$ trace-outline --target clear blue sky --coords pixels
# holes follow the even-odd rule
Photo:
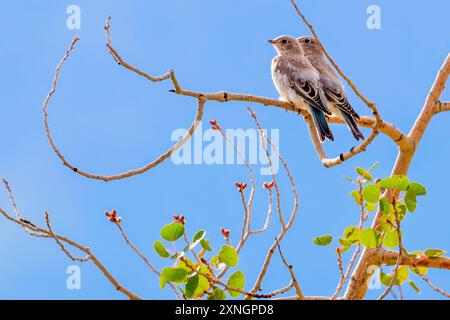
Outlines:
[[[270,75],[270,63],[275,51],[264,41],[281,34],[302,35],[309,32],[286,0],[218,1],[75,1],[81,8],[81,30],[67,30],[66,25],[68,1],[19,1],[4,2],[0,14],[0,63],[2,67],[0,105],[0,174],[9,179],[23,215],[42,226],[46,209],[52,216],[55,230],[89,246],[126,287],[147,298],[173,298],[170,290],[159,290],[157,277],[147,271],[146,266],[125,246],[116,229],[104,216],[104,211],[114,208],[124,217],[123,225],[132,239],[159,268],[168,265],[152,251],[152,243],[159,238],[159,228],[170,221],[173,214],[183,213],[187,218],[191,234],[199,228],[206,228],[213,247],[217,248],[224,243],[219,231],[221,226],[230,227],[236,241],[242,219],[242,209],[233,182],[247,179],[243,165],[206,165],[176,166],[169,161],[152,171],[131,179],[107,183],[87,179],[67,170],[51,150],[44,133],[41,105],[50,87],[55,67],[75,33],[82,37],[75,52],[63,69],[58,90],[50,106],[50,122],[57,142],[67,157],[80,168],[108,175],[141,166],[158,155],[171,144],[170,135],[174,129],[187,127],[195,113],[195,101],[168,93],[169,83],[153,84],[115,65],[105,49],[103,25],[107,15],[112,15],[112,35],[115,46],[128,61],[156,75],[174,67],[183,86],[206,91],[225,90],[277,97]],[[375,0],[328,1],[302,0],[301,6],[335,59],[366,95],[376,102],[383,117],[407,132],[417,116],[438,69],[450,48],[447,19],[450,3],[444,0],[423,2]],[[302,118],[275,108],[254,105],[264,128],[280,129],[281,150],[292,170],[300,190],[300,209],[298,219],[282,245],[288,259],[295,267],[301,285],[306,295],[331,295],[339,278],[335,256],[331,250],[314,246],[311,239],[325,233],[340,235],[344,228],[357,222],[357,209],[348,194],[353,189],[341,176],[353,174],[354,166],[368,167],[378,160],[377,176],[388,176],[396,156],[396,147],[383,135],[363,154],[336,168],[326,169],[318,161],[311,144]],[[0,219],[0,298],[57,299],[123,299],[90,263],[82,264],[82,290],[66,290],[66,268],[73,263],[51,241],[31,238],[15,225]],[[423,139],[409,175],[427,186],[429,195],[420,200],[419,208],[404,224],[406,249],[450,248],[449,219],[447,207],[450,150],[447,143],[449,114],[441,114],[434,119]],[[270,233],[253,237],[242,253],[239,267],[248,277],[250,286],[259,270],[267,249],[279,227],[275,222]],[[208,103],[204,120],[215,118],[226,128],[253,128],[244,103]],[[289,275],[276,257],[262,290],[267,291],[283,286],[289,281]],[[354,145],[346,128],[334,125],[336,142],[325,146],[332,155]],[[371,4],[378,4],[382,11],[382,30],[368,30],[366,8]],[[406,298],[441,298],[419,279],[415,281],[423,290],[419,296],[405,285]],[[255,223],[262,223],[267,195],[258,189],[255,207]],[[450,279],[446,271],[432,270],[429,274],[431,280],[449,291]],[[284,192],[282,201],[286,212],[291,208],[289,189],[283,176]],[[354,105],[362,115],[368,110],[350,93]],[[10,209],[6,195],[4,191],[0,192],[1,207]],[[371,289],[367,298],[376,298],[382,291]],[[258,177],[258,186],[267,178]]]

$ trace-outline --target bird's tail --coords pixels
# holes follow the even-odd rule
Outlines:
[[[362,140],[364,140],[364,137],[362,133],[359,129],[357,125],[353,115],[346,113],[341,111],[341,113],[347,126],[357,141]]]
[[[334,141],[334,138],[330,128],[326,120],[324,113],[320,110],[311,106],[309,108],[320,140],[322,142],[324,142],[327,137],[330,141]]]

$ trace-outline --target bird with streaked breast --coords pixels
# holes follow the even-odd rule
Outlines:
[[[345,92],[345,88],[331,66],[327,62],[324,54],[317,40],[313,37],[308,36],[304,36],[297,39],[303,50],[304,57],[306,57],[311,64],[320,74],[320,82],[325,92],[328,103],[329,101],[328,107],[332,114],[345,121],[346,124],[356,140],[364,140],[364,137],[358,127],[357,122],[360,118],[359,116],[351,105]]]
[[[267,41],[274,46],[278,54],[272,61],[272,77],[274,84],[282,99],[292,103],[298,108],[306,111],[310,113],[318,134],[320,141],[323,142],[327,139],[334,141],[334,137],[326,120],[325,114],[332,115],[328,107],[328,102],[320,80],[320,74],[312,65],[305,56],[301,45],[295,38],[284,35]]]

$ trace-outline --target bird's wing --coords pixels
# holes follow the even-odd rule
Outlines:
[[[346,95],[342,90],[327,88],[325,91],[328,101],[333,104],[340,110],[348,114],[353,116],[357,121],[361,118],[359,116],[350,104]]]
[[[279,63],[280,72],[284,73],[287,77],[291,88],[309,104],[313,107],[324,112],[328,115],[332,114],[327,107],[328,102],[324,91],[319,81],[312,76],[315,72],[315,70],[304,65],[300,62],[295,60],[291,61],[285,60]]]

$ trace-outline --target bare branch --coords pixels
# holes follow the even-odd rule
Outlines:
[[[48,231],[51,237],[55,239],[56,242],[64,253],[71,259],[74,261],[83,262],[90,260],[91,256],[92,255],[88,253],[86,257],[82,258],[78,258],[74,256],[68,251],[64,245],[53,232],[50,221],[50,218],[48,212],[45,212],[45,218]]]
[[[285,265],[289,272],[291,276],[292,280],[292,282],[296,291],[297,295],[300,300],[303,299],[304,296],[297,280],[295,274],[293,270],[293,266],[287,263],[287,262],[282,252],[280,244],[278,243],[277,245],[280,256],[284,265]]]
[[[161,276],[161,272],[158,271],[150,262],[146,257],[145,255],[141,253],[139,249],[131,242],[123,229],[121,225],[121,223],[116,221],[115,224],[118,228],[123,238],[128,246],[140,257],[151,270],[154,273],[158,276]],[[178,292],[176,288],[173,284],[173,283],[169,282],[169,284],[173,290],[178,299],[180,299],[179,293]]]
[[[435,114],[442,112],[449,111],[450,111],[450,102],[443,102],[439,101],[436,103],[435,110]]]
[[[361,244],[359,241],[350,261],[346,271],[343,276],[341,271],[341,276],[340,280],[332,297],[331,298],[332,300],[336,300],[341,292],[346,281],[347,281],[354,266],[361,250]],[[363,188],[361,180],[358,179],[359,195],[360,214],[360,218],[358,228],[361,231],[363,227],[365,220],[367,220],[367,216],[365,210],[363,194]],[[338,251],[338,255],[340,255],[340,251]]]
[[[60,245],[60,243],[63,242],[87,254],[90,258],[89,260],[93,262],[94,264],[111,283],[116,289],[118,291],[122,293],[132,300],[142,300],[142,298],[123,287],[92,252],[88,247],[83,246],[68,238],[63,236],[52,233],[52,232],[36,226],[28,222],[24,222],[8,214],[7,212],[0,208],[0,212],[6,219],[19,225],[22,227],[27,228],[31,230],[36,233],[30,233],[31,236],[42,238],[53,238],[58,240],[61,248],[65,247]],[[62,250],[67,254],[68,252]]]
[[[272,259],[275,250],[278,245],[282,240],[293,224],[297,214],[299,205],[297,188],[289,167],[277,148],[265,134],[260,125],[255,113],[253,111],[249,110],[252,117],[257,127],[262,140],[267,142],[275,153],[282,163],[285,171],[290,181],[293,193],[294,193],[294,205],[289,219],[285,226],[282,226],[281,230],[275,240],[271,246],[268,251],[260,272],[251,291],[252,293],[259,291],[261,288],[262,283],[267,272],[268,267]],[[248,299],[249,295],[245,298]]]
[[[414,267],[414,269],[417,275],[421,277],[433,290],[450,299],[450,294],[446,292],[437,286],[433,284],[427,276],[419,271],[417,267]]]

